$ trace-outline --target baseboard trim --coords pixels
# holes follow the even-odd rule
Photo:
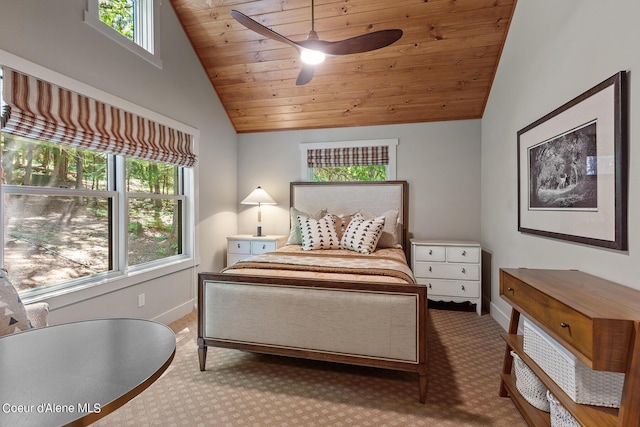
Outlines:
[[[490,307],[490,314],[505,331],[507,331],[509,327],[510,319],[510,313],[508,314],[501,310],[498,306],[491,302]]]
[[[163,313],[153,318],[152,320],[168,325],[173,322],[183,317],[192,312],[195,308],[196,300],[192,299],[186,302]]]

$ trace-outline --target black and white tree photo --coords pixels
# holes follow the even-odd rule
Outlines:
[[[530,191],[529,210],[548,209],[597,210],[597,184],[598,180],[597,165],[597,146],[596,135],[597,121],[593,121],[529,148],[529,179]]]

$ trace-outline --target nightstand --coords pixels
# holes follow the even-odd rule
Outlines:
[[[427,285],[427,296],[429,300],[437,301],[470,302],[476,304],[476,313],[481,316],[482,289],[481,284],[481,248],[480,243],[469,241],[428,240],[418,239],[411,239],[412,250],[411,257],[411,265],[415,278],[418,283]]]
[[[227,249],[227,267],[241,260],[249,257],[253,255],[261,254],[267,252],[274,251],[285,244],[287,236],[273,235],[262,236],[242,235],[236,235],[227,237],[228,244]]]

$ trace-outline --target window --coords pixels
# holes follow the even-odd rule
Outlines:
[[[0,133],[2,156],[4,206],[3,210],[4,238],[3,256],[5,265],[10,266],[10,278],[19,291],[42,291],[41,287],[53,288],[67,282],[117,270],[124,270],[183,254],[184,207],[185,203],[183,168],[154,162],[111,155]],[[119,239],[117,224],[127,223],[126,239]],[[126,210],[118,210],[119,201],[126,198]],[[125,164],[123,172],[116,166],[121,163]]]
[[[396,176],[395,165],[397,139],[390,140],[374,140],[324,143],[301,143],[302,159],[302,174],[310,181],[375,181],[394,180]]]
[[[113,240],[111,231],[117,194],[107,189],[107,167],[108,159],[106,155],[0,133],[2,156],[3,183],[4,265],[10,266],[9,271],[10,277],[19,292],[106,272],[113,268],[112,250]]]
[[[0,220],[3,226],[0,235],[0,264],[8,267],[10,278],[23,297],[34,298],[45,293],[105,282],[114,277],[126,277],[131,273],[162,268],[171,263],[191,259],[193,253],[193,238],[189,232],[193,227],[193,179],[192,165],[196,162],[191,135],[173,128],[3,66],[0,75],[0,88],[2,92],[2,128],[0,132],[1,174]]]
[[[334,166],[318,167],[312,168],[313,177],[312,181],[386,181],[387,165],[366,165],[364,166]]]
[[[160,0],[88,0],[88,8],[85,14],[85,22],[92,26],[107,36],[151,62],[156,66],[161,67],[159,51],[159,40],[158,33]]]
[[[128,253],[127,264],[131,266],[182,254],[183,204],[184,206],[182,168],[153,162],[130,159],[126,159],[126,178],[128,233]]]

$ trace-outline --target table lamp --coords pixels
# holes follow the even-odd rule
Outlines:
[[[259,186],[249,194],[245,199],[241,201],[241,204],[254,205],[258,205],[258,211],[257,234],[254,236],[262,236],[261,215],[261,205],[265,204],[268,205],[275,205],[276,203],[267,193],[267,192]]]

